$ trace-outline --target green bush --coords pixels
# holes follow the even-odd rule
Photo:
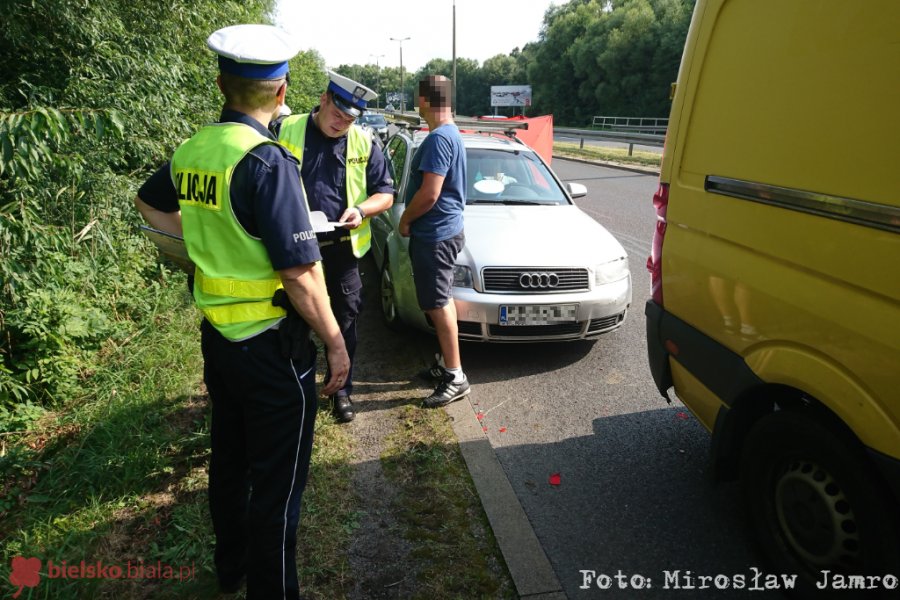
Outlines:
[[[140,218],[131,203],[139,186],[199,125],[216,120],[223,100],[215,86],[216,60],[205,48],[205,37],[220,27],[243,22],[267,22],[275,0],[227,1],[150,0],[138,3],[121,0],[82,2],[48,0],[37,3],[10,3],[0,24],[0,407],[10,415],[27,402],[46,406],[78,397],[85,378],[95,373],[104,345],[125,341],[156,308],[161,273],[153,246],[138,233]],[[288,98],[295,110],[309,109],[323,87],[322,58],[310,50],[291,62],[295,72]],[[16,420],[0,419],[0,432]]]

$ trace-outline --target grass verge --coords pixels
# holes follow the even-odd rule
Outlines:
[[[559,142],[553,142],[553,153],[560,156],[617,163],[621,164],[654,167],[660,167],[661,154],[635,150],[630,157],[626,148],[612,148],[587,145],[581,149],[577,143]]]
[[[388,439],[381,460],[386,475],[398,488],[398,518],[412,547],[410,554],[418,566],[416,592],[413,598],[427,600],[438,598],[516,598],[512,582],[481,506],[480,501],[461,454],[447,414],[442,410],[427,410],[407,405],[399,408],[397,413],[398,423],[396,430]]]
[[[312,600],[328,600],[346,597],[354,582],[347,552],[353,533],[360,520],[359,499],[352,487],[352,465],[353,441],[347,427],[336,423],[325,405],[321,406],[317,419],[309,480],[303,496],[303,503],[298,535],[298,562],[301,591]],[[317,370],[322,374],[324,367]]]
[[[183,279],[163,288],[159,306],[164,308],[126,346],[110,341],[101,353],[101,366],[84,381],[83,399],[43,415],[28,431],[5,437],[0,455],[0,490],[5,496],[0,513],[0,595],[20,593],[22,599],[114,598],[118,599],[219,598],[212,566],[213,539],[206,494],[209,453],[209,405],[202,383],[202,358],[199,346],[198,316],[185,292]],[[353,529],[356,502],[350,483],[352,441],[324,411],[319,414],[309,483],[304,498],[299,547],[302,586],[318,588],[326,599],[344,597],[350,578],[346,549]],[[29,572],[23,559],[39,559],[40,571]],[[75,576],[59,577],[62,566],[75,569]],[[19,569],[12,566],[18,556]]]
[[[84,382],[81,398],[48,412],[25,432],[2,438],[0,460],[0,597],[21,591],[20,599],[220,599],[212,566],[213,537],[207,504],[207,473],[209,458],[209,403],[202,382],[202,358],[199,346],[198,314],[186,294],[183,278],[162,287],[159,313],[126,343],[109,342],[101,355],[100,366]],[[380,463],[389,483],[398,489],[391,506],[410,549],[408,577],[417,581],[410,597],[430,600],[465,598],[515,599],[514,587],[491,531],[445,412],[402,405],[389,408],[397,424],[384,446]],[[350,596],[356,583],[347,552],[361,517],[361,491],[353,488],[354,429],[335,423],[325,405],[318,413],[310,476],[304,496],[298,539],[298,563],[302,590],[315,600],[334,600]],[[42,563],[36,573],[12,566],[31,559]],[[107,579],[90,575],[86,569],[107,566]],[[75,569],[79,577],[58,577],[61,566]],[[111,566],[120,568],[120,577],[109,577]],[[51,561],[58,576],[49,577]]]

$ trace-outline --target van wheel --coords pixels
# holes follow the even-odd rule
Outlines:
[[[390,265],[387,256],[387,252],[385,255],[380,280],[381,304],[383,318],[384,322],[389,329],[399,332],[402,328],[402,323],[400,319],[393,277],[390,270]]]
[[[814,582],[822,580],[822,571],[827,570],[833,575],[898,573],[900,566],[900,544],[894,512],[861,451],[809,415],[796,411],[782,410],[763,417],[750,431],[742,454],[741,477],[747,511],[763,553],[776,573],[797,574],[798,597],[828,597],[828,589],[817,589]]]

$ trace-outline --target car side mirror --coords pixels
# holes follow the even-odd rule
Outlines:
[[[576,198],[583,197],[587,195],[587,189],[585,185],[571,182],[566,182],[566,188],[568,192],[573,199]]]

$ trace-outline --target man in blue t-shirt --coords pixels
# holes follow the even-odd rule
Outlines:
[[[451,109],[451,81],[443,76],[429,76],[419,82],[418,101],[420,114],[426,121],[431,132],[414,155],[411,168],[411,189],[416,190],[400,219],[399,228],[401,235],[410,237],[409,252],[419,306],[430,318],[434,325],[443,359],[443,369],[437,363],[430,371],[439,380],[433,394],[423,400],[423,406],[430,409],[444,406],[469,394],[470,385],[461,367],[456,309],[451,295],[455,260],[465,243],[463,216],[466,190],[466,154],[458,128],[453,121]]]

